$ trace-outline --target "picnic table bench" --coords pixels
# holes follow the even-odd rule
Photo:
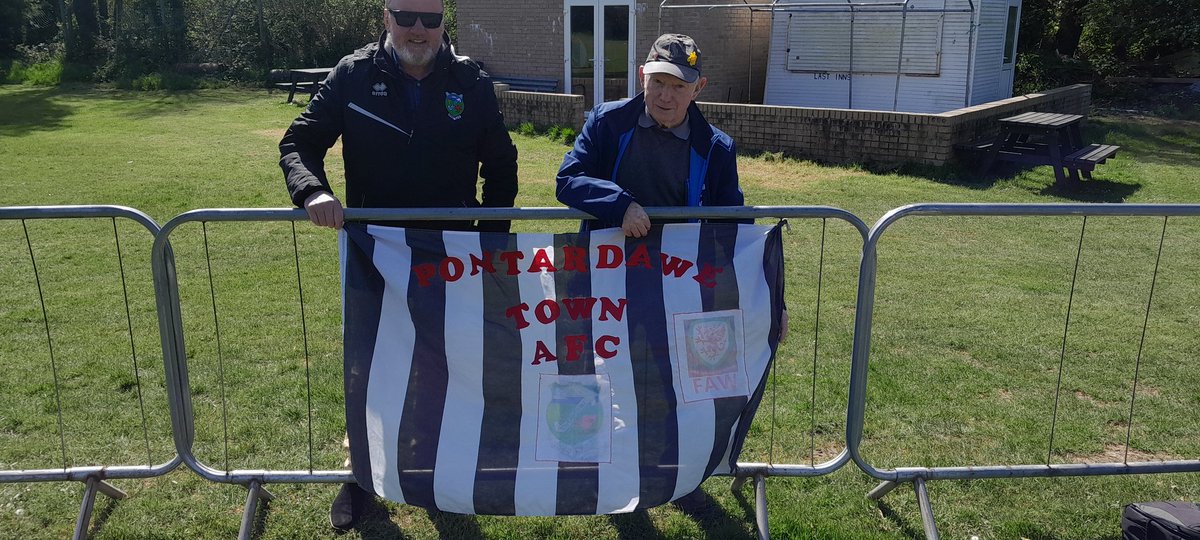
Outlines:
[[[1084,115],[1038,112],[1029,112],[999,120],[1000,130],[995,138],[968,145],[967,148],[985,152],[981,169],[987,171],[998,160],[1037,165],[1048,165],[1053,168],[1057,184],[1064,185],[1069,177],[1072,182],[1079,182],[1081,173],[1085,179],[1091,179],[1091,171],[1117,153],[1119,146],[1097,144],[1083,145],[1080,126]]]
[[[333,68],[301,68],[297,69],[288,69],[288,82],[282,82],[274,83],[275,87],[289,91],[287,102],[292,103],[297,90],[303,90],[308,91],[310,98],[318,91],[323,81]]]

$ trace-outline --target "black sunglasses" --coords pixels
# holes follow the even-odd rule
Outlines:
[[[401,27],[409,28],[413,27],[419,18],[423,27],[427,29],[432,29],[441,26],[444,17],[443,13],[425,12],[420,12],[386,9],[394,18],[396,24]]]

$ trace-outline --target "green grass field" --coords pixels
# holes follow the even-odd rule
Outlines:
[[[1169,219],[1144,344],[1140,340],[1164,220],[1147,218],[1089,218],[1067,340],[1053,448],[1048,439],[1063,347],[1064,322],[1082,224],[1081,218],[921,218],[897,223],[881,241],[864,455],[876,467],[1121,461],[1130,435],[1129,460],[1200,459],[1200,393],[1196,373],[1200,339],[1200,222],[1181,218]],[[150,235],[132,223],[116,222],[123,260],[117,261],[112,220],[0,222],[0,426],[0,470],[165,462],[173,453],[149,262]],[[210,223],[184,225],[173,234],[196,425],[195,454],[216,468],[338,469],[344,457],[336,236],[303,223],[296,227],[309,340],[305,357],[290,224]],[[288,201],[277,162],[277,140],[300,109],[258,89],[146,94],[84,87],[0,87],[0,206],[115,203],[140,209],[161,223],[189,209],[225,207],[286,207]],[[1200,197],[1200,123],[1143,118],[1093,117],[1084,138],[1123,146],[1122,153],[1076,191],[1057,190],[1047,167],[981,178],[955,168],[878,173],[852,167],[829,167],[768,156],[739,160],[746,200],[757,205],[828,205],[847,209],[871,224],[891,208],[915,202],[1094,202],[1197,203]],[[793,220],[785,237],[791,336],[777,358],[775,389],[764,402],[741,460],[818,464],[841,450],[861,240],[845,222],[828,222],[822,267],[822,223]],[[929,486],[940,528],[946,538],[1118,539],[1120,506],[1137,500],[1200,500],[1200,473],[1151,476],[933,482]],[[671,506],[621,517],[514,518],[454,516],[383,504],[349,538],[753,538],[753,493],[730,494],[728,478],[714,478],[704,485],[718,507],[706,515],[691,515]],[[772,534],[779,538],[922,538],[920,517],[910,489],[896,490],[878,505],[864,497],[876,483],[851,464],[828,477],[769,479]],[[210,483],[183,468],[156,479],[113,482],[132,496],[120,502],[98,499],[93,538],[228,538],[236,535],[246,494],[244,488]],[[80,505],[80,483],[0,484],[0,537],[57,539],[70,535]],[[260,517],[259,539],[333,538],[326,516],[335,485],[271,485],[277,498]],[[566,146],[543,139],[513,135],[520,152],[521,206],[555,206],[552,181]],[[55,383],[25,230],[35,255],[51,333],[59,385]],[[571,222],[519,222],[516,231],[573,231]],[[1132,427],[1129,422],[1131,384],[1139,350],[1142,360]],[[340,159],[330,156],[330,177],[341,177]],[[123,296],[122,263],[130,302],[128,320]],[[307,385],[311,377],[311,448]]]

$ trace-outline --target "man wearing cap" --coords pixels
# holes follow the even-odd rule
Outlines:
[[[453,54],[444,27],[443,0],[384,0],[382,16],[386,30],[377,43],[370,44],[341,59],[303,113],[293,122],[280,143],[281,164],[292,202],[305,209],[311,221],[318,226],[342,228],[343,204],[334,194],[323,166],[327,151],[341,137],[346,181],[346,207],[375,208],[434,207],[512,207],[517,193],[517,152],[504,125],[490,78],[471,59]],[[330,524],[337,530],[352,528],[373,496],[356,484],[344,484],[330,508]],[[400,226],[450,230],[509,231],[508,221],[436,221],[391,223]],[[483,179],[481,202],[477,187],[480,175]]]
[[[701,74],[702,54],[691,37],[679,34],[664,34],[656,40],[644,64],[637,70],[644,88],[642,93],[628,100],[604,103],[593,109],[572,150],[567,153],[557,176],[557,196],[559,201],[590,214],[597,219],[583,222],[583,230],[621,226],[626,236],[641,238],[649,232],[650,221],[643,207],[678,206],[742,206],[745,200],[739,186],[734,142],[729,136],[706,121],[693,101],[708,82]]]

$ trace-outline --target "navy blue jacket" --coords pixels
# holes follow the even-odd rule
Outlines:
[[[617,184],[615,177],[622,157],[631,139],[639,118],[645,108],[644,96],[640,94],[628,100],[600,104],[593,109],[572,150],[567,153],[557,176],[557,197],[560,202],[593,215],[597,220],[583,223],[583,230],[621,226],[625,212],[635,198]],[[739,186],[734,142],[727,134],[710,125],[693,101],[688,110],[691,154],[688,184],[687,205],[691,207],[706,206],[743,206],[744,198]]]

